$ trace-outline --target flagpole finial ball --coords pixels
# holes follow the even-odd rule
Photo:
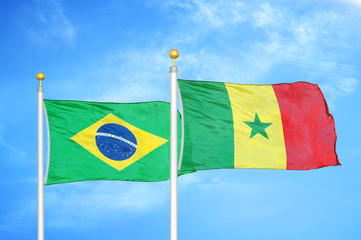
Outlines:
[[[44,80],[45,78],[45,74],[41,72],[39,72],[36,76],[36,78],[40,81]]]
[[[171,49],[169,53],[170,59],[171,57],[174,61],[177,57],[178,59],[179,54],[178,50],[174,49],[173,49],[172,50]]]
[[[36,76],[36,77],[40,82],[40,88],[42,86],[42,82],[45,78],[45,74],[41,72],[39,72]]]

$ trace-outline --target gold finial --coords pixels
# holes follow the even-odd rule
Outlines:
[[[173,60],[173,66],[175,66],[175,59],[178,58],[179,54],[178,50],[174,49],[172,49],[171,51],[170,49],[169,55]]]
[[[45,74],[41,72],[39,72],[36,76],[36,77],[40,82],[40,88],[41,86],[42,81],[45,79]]]

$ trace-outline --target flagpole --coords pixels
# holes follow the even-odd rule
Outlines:
[[[38,101],[38,240],[44,240],[44,182],[43,184],[44,178],[44,153],[43,148],[44,144],[43,127],[43,94],[44,90],[41,85],[43,79],[44,81],[45,75],[41,72],[39,72],[36,77],[40,81],[40,85],[37,89]]]
[[[173,66],[170,67],[170,80],[171,84],[170,99],[170,116],[171,120],[170,143],[171,147],[170,152],[170,240],[178,240],[178,227],[177,194],[177,179],[178,175],[177,152],[177,74],[178,70],[175,64],[175,59],[179,56],[179,52],[175,49],[173,49],[169,52],[169,56],[173,59]]]

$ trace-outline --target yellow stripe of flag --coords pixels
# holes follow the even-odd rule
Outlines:
[[[229,96],[232,108],[234,129],[234,145],[235,151],[234,168],[259,168],[286,169],[287,164],[284,137],[281,116],[277,100],[272,86],[261,85],[247,85],[231,84],[225,83]]]

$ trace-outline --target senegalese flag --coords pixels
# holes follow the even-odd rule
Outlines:
[[[169,141],[170,137],[170,104],[165,102],[156,102],[134,103],[128,104],[73,101],[44,100],[49,127],[50,147],[46,185],[89,180],[114,180],[137,181],[160,181],[169,179],[170,151]]]
[[[187,172],[208,169],[231,168],[253,168],[303,170],[319,168],[327,166],[340,165],[335,151],[336,135],[333,117],[329,113],[328,108],[322,93],[317,85],[304,82],[289,84],[263,85],[246,85],[217,82],[210,82],[178,80],[183,107],[184,127],[184,149],[180,172]]]

